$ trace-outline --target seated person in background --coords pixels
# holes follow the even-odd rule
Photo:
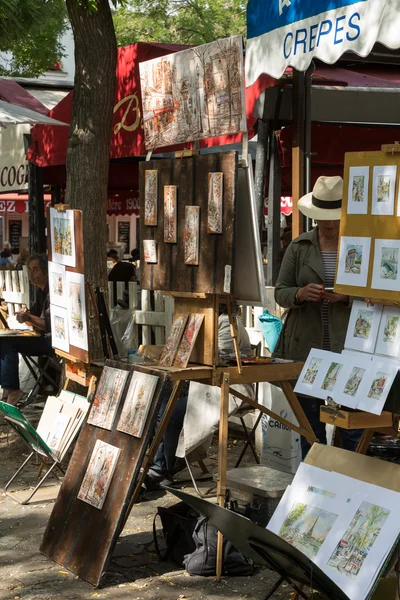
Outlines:
[[[131,258],[128,260],[135,266],[136,274],[136,279],[139,283],[140,281],[140,249],[136,248],[131,251]]]
[[[11,250],[7,248],[4,248],[2,252],[0,254],[0,267],[5,268],[9,267],[12,263],[13,260]]]
[[[27,248],[23,248],[20,253],[17,260],[16,265],[16,270],[22,270],[23,266],[25,266],[27,261],[29,257],[29,253]]]
[[[30,257],[27,262],[29,275],[31,284],[38,287],[37,300],[30,310],[19,311],[16,315],[17,321],[32,326],[36,332],[40,333],[40,337],[12,337],[0,339],[0,384],[3,391],[2,400],[14,405],[23,397],[24,393],[20,388],[19,375],[19,353],[36,356],[53,354],[51,339],[50,308],[48,276],[48,260],[46,255],[37,254]]]
[[[107,254],[107,258],[109,258],[113,261],[114,265],[110,272],[108,276],[108,281],[117,282],[123,282],[136,281],[136,272],[135,267],[132,263],[125,261],[121,261],[119,256],[118,251],[111,249]]]

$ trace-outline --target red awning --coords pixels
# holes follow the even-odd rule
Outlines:
[[[110,149],[110,158],[120,158],[146,155],[144,140],[144,132],[142,122],[142,108],[140,86],[139,63],[145,61],[182,50],[185,46],[150,43],[139,43],[118,49],[117,76],[117,83],[111,144]],[[27,159],[39,166],[45,167],[65,164],[68,135],[68,129],[37,125],[32,128],[32,143],[28,151]],[[50,112],[49,116],[68,123],[71,119],[72,109],[72,91]],[[213,138],[199,142],[201,147],[216,146],[240,142],[243,134]],[[256,98],[249,92],[248,113],[248,121],[249,137],[253,137],[253,128],[255,120],[252,114]],[[189,143],[179,147],[190,147]],[[275,82],[269,77],[271,85]],[[168,151],[167,147],[162,151]]]
[[[2,78],[0,78],[0,99],[19,106],[36,111],[47,116],[48,110],[44,105],[21,86],[14,81]]]

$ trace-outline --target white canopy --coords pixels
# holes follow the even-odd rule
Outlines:
[[[399,0],[249,0],[247,8],[247,41],[245,66],[246,70],[246,85],[250,86],[264,73],[279,79],[289,65],[300,71],[306,71],[313,58],[317,58],[329,64],[333,64],[346,52],[352,51],[365,58],[371,51],[375,43],[379,42],[392,49],[400,48],[400,11]]]
[[[0,127],[6,127],[10,125],[25,124],[29,124],[31,125],[38,124],[68,126],[68,124],[51,118],[33,110],[25,108],[0,100]]]

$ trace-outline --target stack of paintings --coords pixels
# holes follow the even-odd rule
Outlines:
[[[177,316],[174,320],[159,361],[159,366],[166,367],[176,366],[184,369],[188,363],[201,328],[204,318],[204,314],[190,313]]]
[[[376,579],[400,532],[400,526],[396,517],[400,494],[396,492],[336,473],[317,468],[303,463],[299,467],[291,486],[288,487],[266,529],[278,535],[303,553],[320,568],[338,585],[351,600],[363,600],[367,598]]]

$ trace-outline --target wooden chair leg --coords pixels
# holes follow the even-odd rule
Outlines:
[[[229,412],[229,388],[230,378],[229,373],[224,373],[222,380],[220,400],[220,412],[219,435],[218,470],[218,480],[217,493],[219,506],[224,506],[225,502],[226,488],[227,454],[228,428]],[[217,543],[216,568],[217,581],[221,580],[223,563],[223,536],[221,532],[218,532]]]
[[[374,434],[374,430],[366,429],[363,433],[360,439],[356,449],[356,452],[362,454],[366,454]]]

